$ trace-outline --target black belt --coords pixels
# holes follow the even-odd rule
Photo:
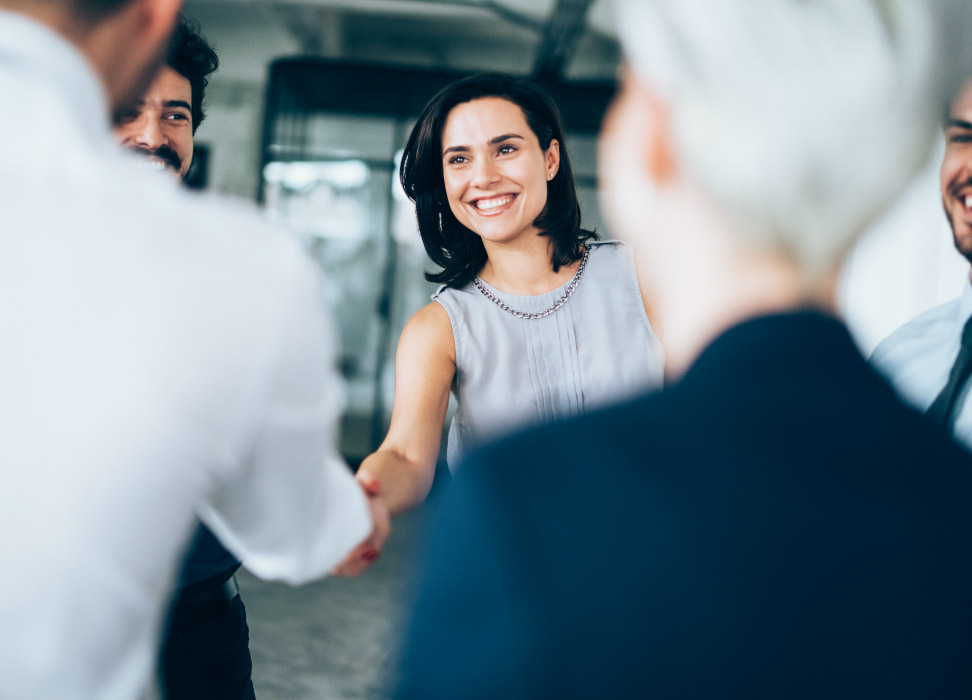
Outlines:
[[[223,603],[231,601],[239,595],[239,587],[234,573],[226,580],[204,588],[187,595],[179,595],[176,604],[180,606],[194,606],[212,603]]]

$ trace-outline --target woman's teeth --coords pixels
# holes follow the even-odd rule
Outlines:
[[[486,214],[495,213],[512,202],[516,196],[513,195],[506,195],[487,199],[480,199],[473,202],[474,206],[482,213]]]

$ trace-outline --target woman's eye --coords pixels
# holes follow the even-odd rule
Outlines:
[[[166,119],[173,120],[173,121],[188,120],[188,118],[185,114],[179,113],[172,113],[167,115],[166,114]]]
[[[449,164],[461,164],[467,162],[466,156],[456,155],[449,158]]]
[[[507,154],[512,153],[516,151],[516,147],[506,144],[508,145],[503,145],[499,147],[498,152],[500,154]]]
[[[964,133],[952,135],[949,139],[949,143],[968,143],[972,142],[972,134]]]

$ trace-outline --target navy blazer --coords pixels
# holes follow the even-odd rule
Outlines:
[[[434,526],[402,668],[400,700],[547,698],[867,698],[972,697],[972,458],[920,415],[900,404],[887,384],[865,363],[843,325],[831,317],[810,311],[751,319],[727,331],[704,351],[681,381],[661,392],[611,409],[516,436],[477,453],[461,468]]]

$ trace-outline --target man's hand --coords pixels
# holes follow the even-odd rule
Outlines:
[[[349,577],[358,576],[370,567],[379,557],[383,546],[391,531],[389,510],[384,498],[381,494],[381,484],[369,474],[360,472],[356,477],[366,496],[368,503],[373,527],[371,533],[341,562],[330,571],[333,575]]]

